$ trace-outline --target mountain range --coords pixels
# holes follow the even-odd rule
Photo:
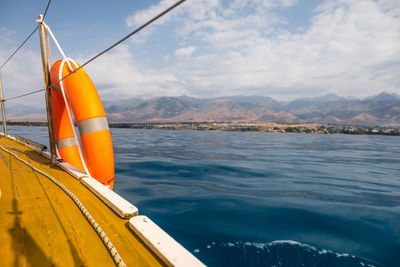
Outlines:
[[[334,94],[329,94],[319,97],[302,98],[287,102],[278,101],[270,97],[260,96],[233,96],[210,98],[198,98],[185,96],[175,97],[159,97],[148,99],[140,99],[136,98],[112,102],[104,101],[104,106],[110,122],[169,122],[212,121],[253,121],[283,123],[321,123],[366,126],[379,126],[400,125],[400,95],[383,92],[376,96],[361,99],[341,97]],[[35,112],[32,108],[16,106],[7,109],[7,118],[20,120],[27,118],[26,114],[30,114],[28,119],[34,117],[35,113],[40,114],[44,118],[43,110]]]
[[[253,121],[283,123],[323,123],[352,125],[375,126],[400,125],[400,95],[383,92],[376,96],[363,99],[347,98],[331,94],[319,97],[297,99],[289,102],[283,102],[277,101],[270,97],[258,96],[235,96],[211,98],[197,98],[185,96],[177,97],[161,97],[144,100],[138,99],[132,99],[116,102],[105,102],[105,108],[111,122],[168,122],[211,121]]]

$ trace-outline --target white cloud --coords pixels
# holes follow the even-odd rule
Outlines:
[[[182,84],[171,72],[155,70],[141,70],[141,66],[137,63],[126,45],[120,45],[114,50],[97,59],[95,63],[87,65],[85,68],[90,76],[103,100],[112,100],[130,97],[142,97],[168,95],[175,96],[181,95],[186,93]],[[80,61],[83,62],[85,59],[81,57]]]
[[[21,49],[1,70],[3,92],[5,99],[30,92],[42,89],[44,87],[41,58],[39,53]],[[31,103],[36,104],[40,103],[43,104],[44,97],[44,93],[43,92],[32,95],[22,98],[6,102],[7,106],[10,105],[21,104],[30,105]],[[4,50],[0,49],[0,58],[6,60],[15,49],[16,48]]]
[[[362,97],[378,93],[383,90],[398,92],[400,84],[400,13],[400,2],[394,0],[324,1],[319,3],[305,29],[300,31],[289,30],[290,18],[286,18],[278,12],[302,3],[295,1],[261,1],[263,0],[222,2],[215,0],[197,0],[184,3],[150,30],[144,32],[140,41],[144,42],[149,35],[158,33],[158,27],[173,21],[173,33],[168,32],[163,35],[175,40],[176,45],[172,46],[169,40],[162,40],[167,44],[159,57],[160,65],[146,68],[134,55],[127,45],[122,45],[97,59],[86,67],[103,100],[116,99],[138,96],[143,97],[166,95],[170,96],[183,94],[208,97],[220,95],[251,94],[268,95],[282,99],[333,93]],[[18,56],[2,70],[4,91],[7,97],[43,87],[39,50],[35,53],[22,49]],[[126,19],[126,24],[135,28],[176,1],[163,0],[148,9],[136,12]],[[9,52],[0,48],[0,58],[6,58]],[[77,61],[84,62],[86,58],[81,56]],[[43,95],[33,97],[42,101]],[[7,37],[11,43],[13,38]]]
[[[166,55],[164,55],[163,58],[165,62],[169,62],[171,58],[172,57],[168,54]]]
[[[267,8],[285,7],[290,7],[294,5],[299,1],[297,0],[279,0],[281,1],[273,0],[262,0],[262,5]]]
[[[15,32],[10,30],[9,29],[5,27],[1,27],[0,30],[0,46],[11,46],[12,42],[13,44],[12,38],[15,34]]]
[[[175,54],[190,54],[192,59],[171,61],[167,68],[187,86],[189,93],[201,96],[233,94],[260,94],[276,96],[295,97],[329,93],[335,93],[362,97],[384,91],[397,91],[400,85],[400,47],[400,5],[398,1],[388,0],[375,1],[371,0],[349,1],[342,0],[321,2],[310,19],[309,27],[299,32],[285,30],[284,26],[289,22],[289,18],[278,16],[274,9],[278,8],[283,9],[299,4],[295,1],[234,1],[225,6],[217,1],[198,1],[191,5],[187,4],[176,12],[173,19],[180,22],[177,31],[177,37],[185,41],[186,47],[176,49]],[[167,4],[166,0],[148,10],[137,12],[132,18],[140,16]],[[192,54],[190,47],[196,47],[201,53]],[[195,9],[199,12],[194,15]]]
[[[161,18],[152,24],[158,25],[163,24],[183,15],[188,17],[188,19],[196,21],[206,19],[215,15],[214,9],[222,7],[221,6],[218,0],[199,0],[197,1],[188,1],[182,4],[174,10],[165,15]],[[177,2],[176,0],[161,0],[158,4],[152,5],[147,9],[134,12],[132,15],[126,18],[126,25],[129,27],[136,27],[143,24],[160,13],[168,8]]]
[[[195,51],[197,50],[197,47],[193,46],[188,46],[190,47],[183,47],[175,50],[175,56],[180,57],[186,57],[191,56],[194,52]]]

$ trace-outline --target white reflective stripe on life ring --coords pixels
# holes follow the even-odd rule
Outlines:
[[[78,128],[81,136],[86,134],[103,130],[109,130],[109,129],[106,117],[96,117],[98,118],[93,118],[82,121],[78,123]]]
[[[67,137],[69,138],[65,138],[57,140],[56,139],[56,144],[58,149],[61,149],[77,145],[76,140],[74,137]]]

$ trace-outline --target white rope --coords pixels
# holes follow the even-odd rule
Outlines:
[[[49,32],[60,53],[63,57],[63,59],[60,65],[59,70],[60,89],[62,93],[64,101],[67,111],[70,122],[70,124],[73,130],[74,136],[77,146],[80,158],[85,171],[87,175],[91,176],[87,166],[85,162],[81,148],[74,125],[74,121],[72,117],[72,114],[71,109],[68,103],[66,95],[64,90],[62,73],[63,67],[65,63],[67,64],[68,68],[71,72],[74,71],[73,67],[72,67],[70,62],[72,62],[75,66],[77,68],[79,67],[77,63],[73,60],[69,58],[67,58],[61,47],[58,42],[51,30],[49,26],[43,22],[42,22],[46,30],[46,33]],[[50,47],[48,44],[49,54],[51,55],[50,51]],[[56,149],[58,155],[58,149]]]
[[[67,111],[70,122],[70,124],[73,130],[74,136],[77,146],[80,158],[82,162],[82,164],[87,175],[91,176],[84,159],[80,144],[78,139],[74,123],[72,118],[72,114],[71,109],[68,102],[67,96],[66,96],[63,84],[64,80],[61,80],[62,78],[62,72],[64,64],[67,62],[68,65],[69,61],[71,61],[78,68],[78,64],[74,61],[72,59],[66,58],[67,59],[63,59],[60,65],[59,70],[59,75],[60,85],[60,89],[62,93],[64,101]],[[73,71],[73,70],[74,69],[70,70]]]
[[[49,179],[60,188],[73,200],[76,205],[80,210],[92,227],[97,233],[107,248],[117,266],[126,266],[126,265],[119,254],[117,250],[114,246],[111,241],[106,234],[80,201],[76,196],[61,183],[52,176],[37,168],[28,162],[20,158],[14,153],[6,149],[0,144],[0,149],[8,153],[37,172],[41,174]]]
[[[57,40],[53,34],[49,26],[43,22],[42,22],[46,29],[50,34],[60,53],[66,61],[67,58],[65,54],[62,49]],[[69,62],[67,62],[68,68],[71,70],[69,71],[73,71],[73,70]]]
[[[50,44],[48,31],[46,27],[44,27],[46,38],[47,43],[48,55],[49,61],[51,66],[52,64],[53,66],[53,62],[52,57]]]

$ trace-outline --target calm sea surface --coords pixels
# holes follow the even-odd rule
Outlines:
[[[116,157],[116,172],[115,191],[137,206],[140,213],[148,216],[209,266],[365,266],[369,265],[400,266],[400,136],[371,136],[283,134],[240,132],[219,132],[111,129]],[[10,134],[23,136],[47,144],[47,129],[38,127],[9,127]]]

